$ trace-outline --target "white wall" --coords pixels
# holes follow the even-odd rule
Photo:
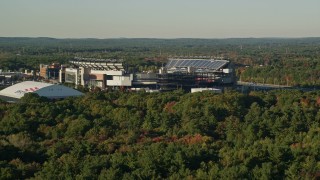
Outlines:
[[[72,68],[66,68],[65,71],[68,72],[76,72],[74,73],[78,72],[78,69]]]
[[[231,73],[232,71],[232,69],[223,69],[223,73]]]
[[[132,86],[133,75],[131,73],[130,76],[113,76],[113,80],[107,80],[107,84],[105,85],[110,86]]]
[[[100,74],[113,75],[122,76],[124,73],[124,71],[112,71],[98,70],[91,70],[91,74]]]
[[[191,93],[199,92],[208,91],[214,92],[217,93],[222,93],[222,90],[221,89],[211,88],[191,88]]]

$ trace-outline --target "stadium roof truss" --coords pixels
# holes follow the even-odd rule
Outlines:
[[[93,68],[91,69],[102,70],[108,70],[123,71],[125,70],[122,61],[123,63],[123,60],[107,59],[103,59],[85,58],[80,58],[76,57],[74,60],[68,61],[72,64],[78,67]]]
[[[191,67],[195,69],[195,72],[199,72],[203,71],[210,72],[218,71],[218,70],[223,68],[230,62],[227,60],[223,60],[205,59],[169,59],[168,64],[167,62],[166,68],[169,70],[185,69],[186,68]]]

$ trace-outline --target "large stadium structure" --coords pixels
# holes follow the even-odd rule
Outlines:
[[[83,95],[83,93],[68,87],[62,85],[45,83],[39,82],[29,81],[25,81],[20,83],[19,83],[6,88],[0,91],[0,98],[6,101],[11,102],[15,102],[19,100],[21,98],[27,93],[35,93],[39,95],[40,96],[45,97],[51,99],[57,99],[64,98],[72,96],[79,96]]]
[[[89,88],[98,87],[104,90],[107,89],[147,88],[162,90],[173,90],[179,88],[183,88],[186,90],[190,90],[190,88],[194,88],[232,85],[235,81],[235,77],[233,67],[229,60],[201,59],[199,57],[191,59],[189,58],[169,58],[165,66],[160,68],[158,73],[150,71],[137,72],[133,71],[129,72],[127,65],[120,59],[106,59],[86,58],[76,57],[72,60],[70,60],[68,66],[62,65],[59,72],[59,82],[73,84],[77,87],[81,85]]]
[[[189,89],[193,87],[207,87],[215,85],[225,85],[234,83],[234,77],[235,77],[233,68],[230,61],[226,60],[204,59],[169,59],[165,67],[161,68],[159,72],[159,78],[158,85],[163,89],[173,89],[179,87],[186,88],[184,89]]]
[[[60,82],[74,83],[75,85],[79,85],[93,87],[99,87],[103,89],[110,87],[128,87],[132,86],[133,74],[127,73],[125,69],[123,64],[123,60],[111,59],[105,59],[85,58],[75,57],[74,60],[68,62],[74,67],[70,68],[62,68],[60,71]]]

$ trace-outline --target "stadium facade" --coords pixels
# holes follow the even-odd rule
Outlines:
[[[198,87],[204,87],[221,86],[233,84],[235,81],[235,77],[234,70],[230,61],[226,60],[204,59],[173,58],[169,59],[165,66],[160,68],[158,73],[150,73],[142,72],[133,74],[128,72],[126,66],[122,60],[110,59],[81,58],[77,57],[70,61],[69,60],[71,67],[61,66],[59,73],[59,83],[72,83],[76,85],[80,85],[90,87],[100,87],[101,89],[114,88],[123,88],[127,89],[134,88],[145,88],[165,90],[171,90],[179,88],[183,88],[190,91],[191,88]]]
[[[82,58],[77,57],[69,63],[73,66],[71,67],[62,67],[60,71],[59,78],[59,82],[73,83],[76,85],[80,85],[92,87],[99,87],[105,89],[107,86],[112,87],[128,87],[132,86],[133,74],[127,73],[124,67],[122,60],[106,59]]]

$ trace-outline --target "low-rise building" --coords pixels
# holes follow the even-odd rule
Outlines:
[[[62,85],[45,83],[32,81],[23,81],[25,82],[18,83],[4,89],[0,91],[0,98],[6,101],[13,102],[19,101],[26,93],[35,93],[41,96],[51,99],[59,99],[74,96],[79,96],[83,95],[83,93],[68,87]]]
[[[58,79],[59,77],[59,71],[61,67],[59,63],[53,63],[50,65],[40,64],[40,69],[39,76],[45,79]]]

